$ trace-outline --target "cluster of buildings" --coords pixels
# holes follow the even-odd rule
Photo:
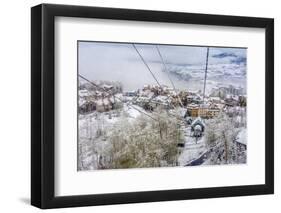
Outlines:
[[[93,88],[89,89],[85,88],[80,88],[78,92],[79,98],[79,113],[84,114],[94,111],[101,112],[109,111],[113,109],[121,108],[122,106],[122,94],[120,94],[120,88],[115,87],[114,85],[106,84],[100,84],[102,85],[97,85],[98,87]]]
[[[198,117],[205,118],[212,118],[218,115],[222,110],[226,110],[226,108],[241,107],[246,106],[246,96],[243,96],[240,88],[237,89],[232,86],[228,88],[224,87],[219,88],[213,91],[209,96],[205,96],[204,101],[201,91],[176,91],[171,87],[155,85],[144,85],[143,88],[135,91],[128,91],[123,93],[121,88],[115,86],[110,84],[103,84],[96,88],[91,90],[83,88],[79,89],[79,111],[81,114],[93,111],[103,112],[122,107],[123,103],[128,102],[139,106],[146,110],[152,111],[158,107],[161,107],[165,109],[173,109],[179,106],[186,109],[185,117],[189,117],[194,118]]]
[[[211,118],[217,115],[218,115],[222,108],[221,109],[218,105],[210,103],[211,104],[203,104],[201,105],[192,103],[187,106],[187,112],[186,116],[191,117],[198,117],[207,118]]]
[[[156,108],[160,106],[166,109],[171,109],[180,104],[179,94],[176,92],[171,88],[166,86],[150,85],[144,85],[144,87],[140,90],[136,91],[128,92],[124,94],[125,98],[127,96],[132,97],[131,99],[132,103],[140,106],[146,110],[150,110],[152,111]]]
[[[228,87],[221,87],[213,89],[209,96],[205,96],[204,102],[200,93],[190,93],[187,97],[188,102],[187,107],[187,114],[186,116],[194,117],[211,118],[217,115],[218,115],[219,112],[223,110],[227,111],[232,108],[235,107],[246,107],[247,101],[247,99],[245,95],[243,95],[244,90],[241,88],[237,88],[231,85]]]

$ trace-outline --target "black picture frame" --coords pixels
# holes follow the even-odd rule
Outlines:
[[[148,202],[176,200],[206,198],[268,194],[274,194],[274,20],[269,18],[246,17],[202,14],[155,11],[105,8],[99,7],[73,6],[46,4],[42,4],[31,8],[31,204],[37,207],[45,209],[50,208],[70,207],[114,204]],[[55,183],[54,157],[55,145],[55,87],[54,83],[55,73],[54,62],[55,58],[54,29],[54,21],[57,16],[69,17],[94,18],[137,21],[190,24],[260,28],[265,29],[266,38],[265,42],[266,46],[265,51],[265,89],[266,99],[265,113],[266,117],[265,140],[265,184],[257,185],[235,186],[231,186],[208,188],[186,189],[121,193],[65,196],[54,196]]]

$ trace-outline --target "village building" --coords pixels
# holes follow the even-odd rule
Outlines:
[[[205,117],[211,118],[215,117],[216,115],[217,117],[220,112],[220,109],[218,108],[209,108],[208,113],[207,111],[207,116]]]
[[[78,102],[79,112],[83,114],[96,110],[96,106],[93,98],[91,93],[87,90],[86,89],[82,89],[78,91],[79,95],[79,100]]]
[[[186,98],[188,103],[192,103],[195,98],[195,96],[193,95],[187,95]]]
[[[105,110],[102,99],[98,99],[95,103],[96,103],[96,110],[99,112],[104,112]]]
[[[225,102],[219,97],[209,97],[209,101],[216,104],[219,104]]]
[[[143,91],[150,90],[151,86],[150,88],[150,85],[144,85],[143,87]]]
[[[89,91],[85,89],[81,89],[80,91],[79,89],[79,97],[82,98],[86,98],[90,95]]]
[[[198,112],[198,116],[202,117],[203,118],[212,118],[216,116],[217,116],[220,111],[217,107],[205,105],[201,106],[203,107],[200,106]]]
[[[200,95],[196,94],[190,94],[186,97],[187,99],[187,103],[202,104],[203,102],[202,97]]]
[[[111,111],[109,110],[121,108],[123,105],[121,98],[117,97],[111,95],[111,96],[107,94],[106,98],[104,94],[100,96],[93,95],[91,96],[79,96],[79,113],[83,114],[95,111],[100,112]]]
[[[194,104],[189,104],[187,108],[187,116],[195,117],[199,117],[199,116],[203,118],[212,118],[218,115],[220,111],[220,110],[217,106],[213,104],[209,105],[200,105],[196,104],[192,103]]]
[[[113,85],[103,84],[102,87],[105,91],[108,91],[113,90],[114,86],[113,88]]]
[[[133,97],[138,95],[138,92],[136,91],[128,91],[124,93],[124,96]]]
[[[96,103],[94,101],[90,100],[86,100],[80,99],[79,102],[79,113],[84,114],[91,112],[96,110]]]
[[[136,104],[142,107],[144,104],[149,102],[150,98],[149,98],[145,96],[139,96],[141,97],[137,97],[137,98],[133,100],[133,104]]]
[[[162,94],[165,95],[171,94],[172,95],[177,95],[176,91],[172,88],[164,85],[162,88],[163,88],[163,90]]]
[[[158,96],[154,98],[150,101],[151,105],[153,108],[154,109],[160,106],[166,109],[169,109],[171,105],[171,100],[166,96]]]
[[[199,105],[197,104],[191,103],[193,104],[189,104],[187,107],[187,116],[194,117],[198,117],[199,113]]]
[[[109,99],[112,105],[112,109],[119,109],[123,107],[123,99],[124,99],[122,94],[117,94],[115,95],[110,97]]]
[[[151,90],[145,90],[140,92],[139,97],[145,97],[150,99],[151,98],[155,95],[154,94]]]
[[[100,112],[104,112],[109,111],[115,109],[122,108],[123,104],[121,100],[120,99],[113,96],[109,96],[111,97],[102,98],[95,101],[96,105],[96,111]]]
[[[110,100],[109,98],[104,98],[106,99],[102,99],[104,108],[104,111],[108,111],[112,109],[113,109],[113,104]]]

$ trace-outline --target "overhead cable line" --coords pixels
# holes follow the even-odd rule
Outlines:
[[[174,84],[171,78],[170,77],[166,64],[158,47],[158,45],[156,45],[156,48],[161,60],[164,67],[165,71],[166,72],[169,79],[172,85],[174,90],[176,93],[176,95],[179,101],[181,106],[183,107],[182,101],[181,101],[179,96],[178,95]]]
[[[132,44],[134,48],[138,54],[142,61],[145,65],[153,77],[154,79],[160,87],[161,88],[162,88],[161,84],[159,82],[156,77],[153,73],[148,65],[145,61],[144,59],[136,47],[135,44],[132,43]]]
[[[168,71],[166,64],[164,61],[164,60],[160,51],[158,47],[158,45],[156,45],[156,48],[161,60],[164,67],[165,71],[166,72],[169,79],[174,89],[175,90],[176,90],[175,86],[172,80],[171,79],[169,74]]]
[[[208,66],[209,52],[209,47],[207,47],[207,49],[206,61],[205,70],[204,82],[203,93],[203,103],[204,105],[205,96],[206,84],[207,74]]]

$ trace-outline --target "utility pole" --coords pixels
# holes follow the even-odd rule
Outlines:
[[[206,83],[207,75],[208,65],[209,51],[209,47],[207,47],[206,63],[205,70],[204,82],[203,95],[203,105],[204,103],[205,97]]]

